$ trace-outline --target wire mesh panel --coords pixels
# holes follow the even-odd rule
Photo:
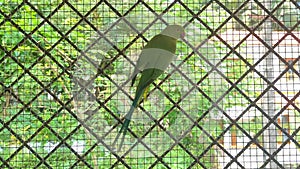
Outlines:
[[[299,27],[300,3],[295,0],[260,1],[218,0],[153,0],[149,1],[115,0],[96,0],[92,1],[76,0],[63,1],[45,0],[5,0],[0,2],[0,119],[0,168],[137,168],[205,168],[209,169],[220,168],[300,168],[300,98],[300,32]],[[114,142],[132,106],[141,75],[137,76],[135,85],[131,85],[138,58],[149,40],[168,26],[175,24],[182,26],[185,31],[185,36],[177,41],[176,57],[168,67],[143,93],[134,111],[122,146]]]

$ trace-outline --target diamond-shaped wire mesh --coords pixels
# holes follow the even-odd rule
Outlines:
[[[147,1],[115,0],[77,1],[31,0],[3,0],[0,9],[0,168],[155,168],[300,168],[300,162],[300,44],[300,2],[293,0],[262,1],[216,0],[177,0],[169,1],[157,0]],[[131,87],[132,74],[141,51],[150,39],[169,24],[178,24],[184,27],[186,33],[184,38],[177,43],[176,58],[160,77],[151,84],[133,115],[123,146],[118,152],[113,144],[134,98],[136,85]]]

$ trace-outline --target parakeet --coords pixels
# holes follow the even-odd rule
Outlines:
[[[137,86],[135,96],[132,104],[129,111],[125,116],[125,120],[114,141],[112,145],[114,147],[119,138],[122,133],[123,135],[118,149],[119,152],[123,144],[124,139],[130,123],[132,115],[134,111],[138,106],[143,95],[145,91],[153,81],[159,77],[164,72],[175,57],[176,45],[178,39],[183,38],[185,33],[183,27],[179,25],[169,25],[159,34],[153,37],[146,45],[143,49],[140,55],[135,68],[131,85],[132,87],[136,79],[137,74],[141,72],[141,76]]]

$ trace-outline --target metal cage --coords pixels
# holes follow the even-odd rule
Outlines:
[[[300,96],[300,28],[300,2],[293,0],[260,1],[256,0],[151,0],[147,1],[119,0],[66,0],[62,1],[46,0],[5,0],[0,3],[0,139],[0,168],[94,168],[98,169],[115,168],[171,168],[233,168],[300,168]],[[147,42],[169,24],[178,24],[184,27],[187,35],[177,43],[176,58],[161,76],[151,84],[135,112],[121,151],[115,151],[112,143],[118,132],[135,94],[135,86],[130,87],[132,73],[140,53]]]

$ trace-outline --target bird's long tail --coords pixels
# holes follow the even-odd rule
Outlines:
[[[139,99],[144,91],[145,90],[139,90],[136,94],[136,95],[135,99],[134,99],[132,104],[128,113],[126,114],[124,123],[123,123],[121,128],[118,133],[112,145],[112,147],[115,147],[116,144],[121,134],[122,134],[121,142],[120,143],[118,147],[117,151],[120,151],[124,141],[125,137],[126,134],[129,127],[130,122],[132,117],[132,115],[134,111],[137,107],[138,105]]]
[[[152,76],[145,78],[144,75],[142,75],[141,79],[137,87],[136,94],[129,111],[126,115],[125,118],[125,120],[114,141],[112,145],[112,147],[115,147],[115,145],[117,142],[121,134],[123,134],[121,140],[120,144],[117,150],[118,151],[120,151],[124,141],[125,137],[126,134],[129,126],[129,124],[131,120],[132,115],[135,109],[137,108],[140,101],[140,99],[146,88],[153,82],[156,77],[152,78],[154,76],[152,75]],[[153,75],[154,74],[157,69],[153,69],[152,72]],[[144,77],[144,80],[142,80],[143,78]]]
[[[112,145],[114,147],[118,140],[121,134],[122,134],[122,136],[120,144],[118,147],[117,151],[121,151],[120,150],[123,144],[125,137],[126,134],[129,126],[130,120],[131,122],[131,117],[135,109],[134,105],[133,107],[132,105],[128,113],[126,114],[124,123],[123,124],[116,137]]]

